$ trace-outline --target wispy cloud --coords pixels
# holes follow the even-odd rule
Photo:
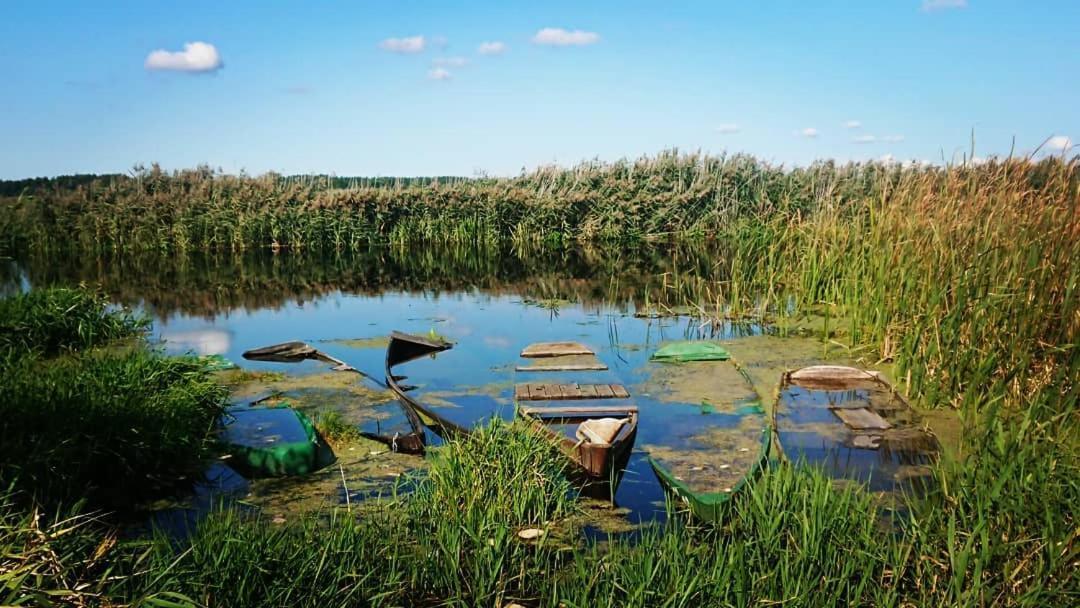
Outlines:
[[[952,9],[960,9],[967,8],[968,4],[967,0],[923,0],[922,5],[922,10],[928,12]]]
[[[169,51],[162,49],[155,50],[146,57],[144,65],[147,70],[162,71],[174,71],[200,73],[211,72],[221,69],[224,65],[220,54],[214,45],[205,42],[197,41],[185,43],[182,51]]]
[[[477,49],[477,52],[482,55],[498,55],[504,53],[507,49],[507,45],[500,41],[488,41],[481,43]]]
[[[1044,147],[1049,150],[1061,152],[1070,149],[1073,145],[1072,141],[1068,136],[1062,135],[1055,135],[1046,140]]]
[[[450,80],[452,76],[451,72],[443,68],[436,68],[428,71],[428,78],[434,80],[441,81]]]
[[[423,35],[398,38],[388,38],[379,43],[379,47],[384,50],[391,52],[405,54],[414,54],[422,52],[426,47],[427,41]]]
[[[877,142],[877,137],[873,135],[868,134],[857,136],[852,138],[852,143],[861,144],[868,144]]]
[[[568,30],[561,28],[543,28],[536,33],[532,38],[532,42],[539,45],[560,46],[582,46],[594,44],[598,42],[600,38],[598,33],[581,30]]]
[[[469,62],[465,57],[455,56],[451,57],[437,57],[432,60],[433,65],[437,66],[452,67],[463,67]]]
[[[905,135],[888,135],[883,137],[880,139],[884,142],[894,143],[901,142],[905,140]]]
[[[862,123],[858,120],[849,120],[844,123],[844,127],[848,129],[859,129],[862,127]]]
[[[734,134],[740,132],[741,128],[738,124],[730,123],[721,124],[716,127],[715,131],[722,134]]]
[[[813,127],[808,127],[795,132],[795,134],[802,137],[809,138],[816,138],[819,134],[818,130]]]

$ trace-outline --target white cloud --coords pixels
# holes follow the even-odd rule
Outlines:
[[[399,38],[389,38],[379,43],[379,47],[384,50],[396,53],[409,54],[421,53],[426,47],[426,42],[425,37],[421,35]]]
[[[443,68],[436,68],[429,71],[428,74],[429,79],[442,81],[451,79],[452,75],[449,71]]]
[[[716,132],[723,134],[733,134],[737,133],[741,130],[739,124],[730,123],[719,125],[715,128]]]
[[[498,55],[504,53],[507,49],[507,45],[500,41],[482,42],[477,49],[477,52],[482,55]]]
[[[877,136],[867,134],[853,137],[851,141],[858,144],[866,144],[873,143],[877,141]]]
[[[795,134],[802,137],[809,138],[816,138],[819,134],[818,129],[811,127],[807,127],[796,132]]]
[[[464,67],[469,62],[466,58],[458,56],[454,56],[452,57],[437,57],[432,60],[433,65],[449,67]]]
[[[198,41],[185,43],[183,51],[177,51],[173,52],[160,49],[153,51],[146,57],[144,65],[147,70],[160,70],[190,72],[211,72],[222,68],[224,64],[218,51],[213,44]]]
[[[844,123],[844,127],[848,129],[859,129],[862,127],[862,123],[857,120],[849,120]]]
[[[444,36],[435,36],[431,38],[431,44],[435,47],[439,49],[445,49],[449,44],[448,38]]]
[[[600,37],[597,33],[580,30],[567,30],[560,28],[543,28],[536,33],[532,38],[532,42],[539,45],[560,46],[583,46],[593,44],[598,42]]]
[[[967,0],[923,0],[922,5],[922,10],[927,12],[951,9],[962,9],[968,6]]]
[[[901,135],[889,135],[881,138],[882,142],[890,142],[894,143],[897,142],[901,142],[905,140],[905,136]]]
[[[1063,151],[1067,150],[1073,146],[1073,142],[1068,136],[1060,135],[1055,135],[1046,140],[1045,146],[1048,150],[1057,151]]]
[[[895,157],[891,154],[886,154],[879,157],[878,161],[885,164],[891,164],[895,162]]]

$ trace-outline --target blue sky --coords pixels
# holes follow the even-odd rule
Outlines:
[[[977,157],[1010,152],[1029,152],[1049,137],[1056,153],[1080,140],[1080,1],[911,0],[822,2],[475,2],[455,4],[436,2],[71,2],[7,1],[0,10],[0,134],[0,178],[128,170],[136,163],[158,162],[170,170],[205,163],[230,171],[330,172],[345,175],[513,174],[542,164],[641,156],[667,149],[744,152],[790,166],[821,158],[949,160],[970,149],[973,130]]]

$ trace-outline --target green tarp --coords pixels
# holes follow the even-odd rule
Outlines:
[[[667,344],[651,355],[651,360],[677,362],[702,361],[721,361],[730,359],[730,353],[724,348],[712,342],[698,341],[686,341]]]

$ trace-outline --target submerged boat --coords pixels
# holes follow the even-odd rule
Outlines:
[[[238,406],[229,409],[223,417],[220,439],[224,450],[229,457],[228,465],[249,479],[255,478],[303,475],[314,471],[327,464],[326,457],[321,458],[320,440],[312,422],[305,414],[284,403],[273,407]]]
[[[392,369],[398,365],[450,349],[453,345],[445,341],[393,331],[390,336],[385,362],[386,384],[395,395],[403,407],[413,431],[410,437],[417,437],[423,443],[423,426],[445,439],[466,435],[469,430],[440,415],[433,409],[421,403],[408,393],[417,387],[401,383],[408,377],[394,374]]]
[[[895,389],[877,372],[842,366],[822,365],[808,367],[785,373],[782,378],[776,406],[777,430],[780,445],[789,459],[823,467],[833,477],[867,483],[872,490],[892,491],[899,484],[928,478],[931,464],[941,449],[937,437],[920,425],[918,415]]]
[[[636,438],[638,423],[638,411],[636,406],[628,405],[607,406],[533,407],[519,406],[518,412],[521,417],[532,422],[535,428],[551,436],[574,465],[570,477],[584,488],[599,490],[615,488],[628,462]]]
[[[700,422],[691,424],[676,441],[676,445],[646,446],[649,462],[664,489],[694,516],[702,521],[718,521],[730,500],[769,465],[772,453],[772,427],[751,381],[739,367],[729,360],[731,355],[719,348],[707,348],[707,343],[679,343],[666,347],[653,356],[656,365],[678,366],[677,378],[686,382],[700,381],[698,392],[693,394],[703,407]]]
[[[607,366],[597,359],[593,350],[582,343],[562,341],[530,344],[521,351],[521,357],[537,361],[531,364],[517,366],[516,371],[534,380],[551,378],[557,382],[531,381],[517,384],[514,389],[518,416],[555,441],[572,465],[567,473],[586,495],[609,496],[617,486],[628,463],[637,434],[638,424],[638,408],[628,402],[630,395],[623,385],[607,383],[589,384],[581,382],[603,380],[596,373],[607,370]],[[537,404],[559,402],[552,406]]]

